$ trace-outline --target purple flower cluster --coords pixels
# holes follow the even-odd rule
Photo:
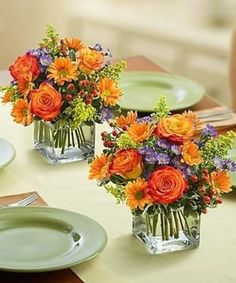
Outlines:
[[[157,144],[156,142],[156,146],[162,149],[170,149],[171,147],[171,146],[166,140],[162,139],[158,139]]]
[[[147,122],[145,123],[150,123],[152,120],[153,119],[149,116],[143,116],[145,117],[138,118],[137,121],[138,123]]]
[[[213,126],[209,124],[208,123],[204,129],[203,128],[202,135],[206,136],[215,137],[218,135],[217,132]]]
[[[102,107],[101,109],[100,116],[101,117],[99,117],[102,122],[107,121],[108,121],[112,118],[112,114],[111,110],[105,107]]]
[[[107,56],[112,57],[112,54],[110,49],[106,49],[106,51],[104,51],[101,44],[97,43],[96,43],[94,47],[91,49],[98,51],[99,52],[103,52],[104,56]]]
[[[37,49],[32,49],[27,52],[27,54],[33,55],[39,59],[39,61],[41,72],[44,72],[47,66],[50,65],[53,61],[53,59],[51,55],[49,54],[49,50],[46,48],[39,48]]]
[[[228,159],[222,159],[219,157],[215,157],[213,160],[213,164],[217,170],[221,170],[224,169],[228,170],[232,172],[236,171],[236,162],[232,161],[234,160]]]
[[[139,152],[144,156],[144,160],[149,164],[152,164],[157,163],[159,165],[165,165],[169,164],[170,160],[170,158],[167,154],[163,153],[157,153],[154,149],[147,146],[140,148]]]

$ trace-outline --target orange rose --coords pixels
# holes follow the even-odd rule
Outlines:
[[[9,67],[9,70],[12,76],[16,81],[25,74],[26,75],[32,75],[32,81],[33,81],[38,77],[40,73],[40,69],[38,61],[36,57],[32,55],[26,54],[26,55],[19,57],[15,60],[14,64]]]
[[[89,74],[100,69],[101,69],[104,58],[104,57],[103,53],[86,47],[80,50],[80,58],[79,56],[80,61],[79,68],[85,73]]]
[[[121,150],[117,152],[110,166],[109,170],[110,174],[118,174],[128,179],[134,179],[138,177],[142,172],[143,163],[142,162],[142,157],[140,153],[137,150],[133,149],[127,149],[125,150]]]
[[[165,166],[153,172],[150,176],[148,181],[149,185],[149,193],[150,195],[156,203],[165,204],[170,204],[174,202],[182,197],[184,192],[188,187],[188,185],[187,181],[180,170],[174,168],[170,166]]]
[[[39,89],[30,92],[31,99],[30,108],[30,109],[32,113],[40,118],[44,119],[46,121],[51,121],[59,115],[62,102],[62,97],[60,93],[49,84],[47,83],[42,83]]]
[[[192,119],[189,118],[184,115],[178,114],[176,114],[169,117],[163,118],[160,120],[154,132],[158,137],[165,138],[171,141],[181,144],[184,142],[191,140],[195,132],[195,125]]]

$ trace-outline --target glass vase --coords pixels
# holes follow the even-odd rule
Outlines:
[[[55,125],[49,122],[39,121],[34,121],[34,148],[39,151],[42,155],[49,163],[54,164],[73,162],[90,158],[94,155],[95,133],[95,127],[94,123],[92,126],[83,125],[75,129],[71,129],[68,125],[62,126]]]
[[[153,255],[165,253],[178,251],[198,247],[200,239],[200,215],[196,214],[194,217],[190,215],[188,217],[184,215],[182,208],[178,210],[171,210],[167,217],[166,213],[161,212],[150,215],[146,213],[139,215],[133,215],[133,228],[132,226],[133,235],[143,244],[149,253]]]

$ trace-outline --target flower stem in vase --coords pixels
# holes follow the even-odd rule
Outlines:
[[[176,239],[179,238],[179,223],[176,211],[173,211],[174,220],[175,226],[175,231],[174,236]]]
[[[69,157],[69,162],[86,159],[94,155],[94,125],[90,126],[83,125],[75,129],[73,129],[68,125],[52,124],[47,122],[39,121],[35,121],[34,134],[35,144],[35,148],[40,151],[43,156],[51,163],[66,163]]]

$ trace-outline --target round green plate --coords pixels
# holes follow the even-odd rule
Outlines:
[[[4,139],[0,138],[0,169],[3,168],[9,164],[15,157],[15,149],[13,145]]]
[[[185,78],[178,76],[168,74],[164,73],[154,72],[127,72],[122,75],[119,85],[122,91],[122,97],[119,103],[122,109],[129,110],[136,110],[142,112],[152,112],[158,101],[160,96],[164,95],[171,110],[178,110],[187,108],[195,104],[200,101],[205,93],[204,89],[200,85],[195,82]]]
[[[16,208],[1,208],[0,219],[0,270],[15,272],[39,272],[63,269],[88,260],[98,255],[104,248],[107,242],[107,236],[105,231],[100,224],[86,216],[70,211],[60,209],[45,207],[20,207]]]

